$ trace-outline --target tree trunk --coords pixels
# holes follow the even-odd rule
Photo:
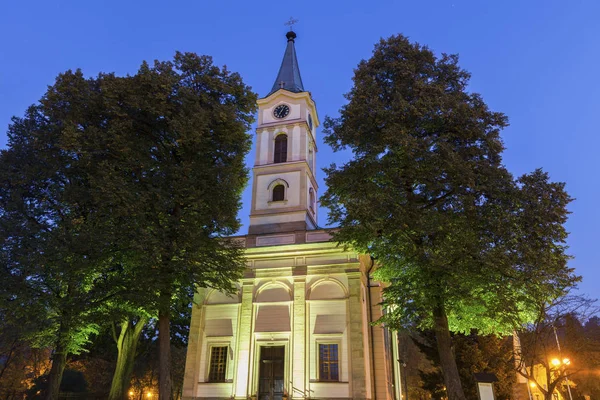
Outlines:
[[[121,329],[118,339],[115,336],[118,353],[116,366],[111,385],[109,396],[109,400],[123,400],[128,398],[128,391],[133,370],[137,346],[143,327],[147,321],[147,317],[140,317],[135,326],[128,317],[121,323]]]
[[[433,314],[434,320],[434,327],[439,357],[447,393],[448,400],[467,400],[462,387],[458,370],[453,352],[447,316],[443,305],[439,304],[434,310]]]
[[[11,364],[12,359],[15,352],[18,349],[17,340],[14,340],[11,345],[9,350],[8,355],[2,355],[3,360],[3,364],[1,369],[0,370],[0,382],[2,381],[2,377],[4,373],[8,368]]]
[[[161,307],[163,310],[159,311],[159,317],[158,321],[159,327],[159,400],[171,400],[171,388],[172,384],[171,379],[171,359],[170,336],[170,314],[169,309],[170,299],[170,295],[161,292]]]
[[[55,351],[52,357],[52,366],[48,378],[48,384],[46,391],[45,400],[57,400],[59,395],[60,385],[66,364],[67,353],[63,341],[63,335],[59,334]]]

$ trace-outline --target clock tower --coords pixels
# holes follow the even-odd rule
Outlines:
[[[270,92],[257,102],[259,111],[255,146],[256,156],[253,169],[252,202],[248,234],[230,238],[244,248],[246,268],[235,293],[221,292],[217,289],[198,287],[193,300],[182,395],[182,400],[297,400],[318,399],[357,400],[393,400],[402,398],[401,367],[397,335],[381,324],[374,324],[384,315],[381,305],[383,285],[373,279],[371,273],[377,266],[371,256],[358,254],[354,249],[339,245],[333,238],[332,229],[318,228],[317,221],[316,145],[315,136],[319,122],[315,105],[310,93],[304,89],[295,52],[295,33],[290,30],[281,67]]]
[[[269,94],[258,101],[258,125],[256,131],[256,156],[253,171],[252,201],[250,219],[249,234],[258,234],[312,230],[317,228],[317,184],[315,176],[316,156],[317,150],[315,136],[319,122],[315,104],[309,92],[304,90],[299,69],[294,45],[296,34],[291,31],[286,34],[287,44],[280,70]]]

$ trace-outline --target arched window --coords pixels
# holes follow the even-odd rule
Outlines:
[[[273,188],[273,192],[272,201],[283,201],[285,198],[285,189],[284,185],[280,184],[278,184]]]
[[[275,141],[274,154],[274,163],[282,163],[287,161],[287,135],[281,134],[276,137]]]

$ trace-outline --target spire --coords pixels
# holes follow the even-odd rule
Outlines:
[[[267,96],[275,92],[280,89],[284,89],[296,93],[304,91],[297,60],[294,43],[296,37],[296,33],[290,30],[286,35],[287,39],[287,45],[278,75],[271,90]]]

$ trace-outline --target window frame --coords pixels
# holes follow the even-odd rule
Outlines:
[[[318,382],[329,383],[334,383],[341,382],[341,378],[342,374],[341,367],[342,362],[341,357],[341,345],[340,341],[334,340],[318,340],[316,343],[317,378]],[[336,346],[336,352],[337,358],[335,361],[337,365],[337,379],[325,379],[322,375],[322,363],[323,361],[321,357],[321,346]],[[331,360],[328,360],[329,365],[331,365]]]
[[[206,379],[206,383],[224,383],[228,382],[227,378],[227,374],[229,365],[229,359],[230,345],[226,343],[215,343],[209,345],[208,354],[209,355],[207,364]],[[224,367],[222,372],[223,376],[222,380],[220,379],[211,379],[211,375],[213,372],[213,351],[218,348],[224,349],[223,360]]]

